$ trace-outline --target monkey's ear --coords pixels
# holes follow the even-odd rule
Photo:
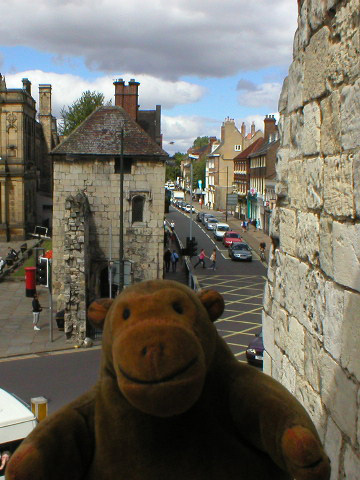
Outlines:
[[[198,296],[200,300],[206,309],[211,321],[213,322],[219,318],[222,314],[225,308],[224,300],[221,294],[214,290],[206,289],[198,291]]]
[[[104,324],[106,316],[113,302],[113,299],[107,298],[102,298],[92,302],[88,308],[88,313],[87,311],[89,321],[97,328],[103,329]]]

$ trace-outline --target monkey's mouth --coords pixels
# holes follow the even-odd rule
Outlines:
[[[164,376],[157,379],[145,380],[135,377],[129,374],[119,365],[118,366],[120,373],[128,380],[136,384],[145,385],[153,385],[170,382],[175,380],[193,367],[197,363],[197,359],[195,356],[189,363],[170,374]]]

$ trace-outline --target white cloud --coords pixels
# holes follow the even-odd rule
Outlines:
[[[52,103],[53,115],[59,118],[61,108],[70,105],[81,96],[83,92],[87,90],[100,92],[104,94],[106,101],[112,100],[114,105],[114,88],[113,84],[114,78],[110,76],[106,76],[100,77],[94,80],[87,80],[78,76],[67,74],[60,74],[48,72],[44,72],[40,70],[30,70],[8,75],[6,77],[6,83],[8,88],[22,88],[22,78],[28,78],[32,84],[32,94],[36,101],[38,101],[38,84],[52,84]],[[135,79],[140,82],[139,93],[139,101],[141,109],[154,109],[155,105],[159,104],[165,109],[170,109],[176,105],[192,103],[198,101],[205,93],[205,89],[198,85],[183,81],[176,82],[157,79],[148,75],[143,76],[139,75]],[[131,74],[127,74],[123,77],[126,82],[135,75]]]
[[[271,83],[264,83],[253,88],[244,89],[238,88],[241,92],[238,96],[238,101],[240,105],[264,110],[264,114],[268,114],[268,110],[273,110],[277,111],[278,105],[278,101],[280,94],[282,86],[280,83],[275,82]]]
[[[142,74],[171,79],[176,79],[184,75],[211,76],[220,77],[232,75],[242,70],[260,69],[275,65],[287,65],[291,62],[292,40],[296,28],[297,8],[295,0],[279,0],[275,2],[260,0],[253,2],[246,0],[193,0],[134,0],[127,2],[116,0],[37,0],[35,7],[33,0],[0,0],[2,31],[2,44],[6,46],[25,45],[43,52],[49,52],[58,58],[83,57],[88,68],[111,74],[119,72],[133,72],[137,76]]]
[[[219,133],[221,124],[217,121],[212,119],[196,116],[176,116],[172,117],[164,115],[162,117],[163,145],[163,149],[170,154],[177,152],[185,153],[191,146],[194,140],[199,136],[219,136]]]

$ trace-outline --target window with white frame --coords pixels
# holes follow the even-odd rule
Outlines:
[[[240,145],[234,145],[234,150],[238,152],[241,152],[242,148],[242,146]]]

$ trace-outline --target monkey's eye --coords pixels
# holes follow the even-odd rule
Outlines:
[[[123,311],[123,319],[126,320],[130,317],[130,309],[126,308]]]
[[[180,314],[184,313],[183,312],[183,308],[181,304],[177,302],[174,302],[172,305],[173,308],[175,312],[176,312]]]

